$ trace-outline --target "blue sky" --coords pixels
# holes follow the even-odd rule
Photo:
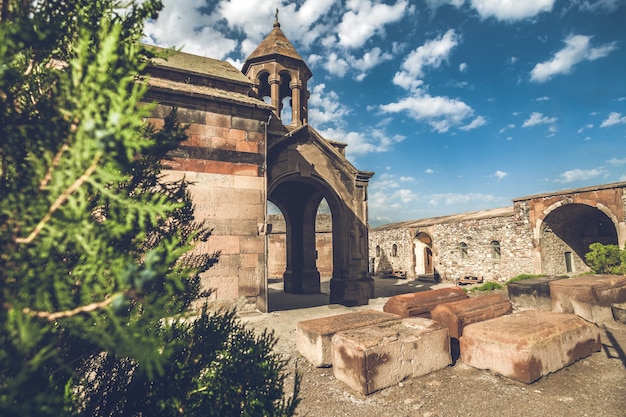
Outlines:
[[[358,169],[376,172],[369,186],[369,213],[371,225],[507,206],[515,197],[626,180],[626,0],[231,0],[164,0],[165,7],[158,20],[146,25],[146,42],[179,48],[186,52],[226,60],[240,69],[246,58],[271,30],[277,6],[282,29],[312,70],[309,123],[325,137],[347,143],[347,156]]]

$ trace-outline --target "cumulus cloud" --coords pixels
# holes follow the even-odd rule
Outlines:
[[[392,5],[377,3],[367,0],[348,0],[346,4],[348,10],[343,15],[342,20],[338,28],[339,44],[344,47],[351,48],[358,48],[362,46],[374,35],[382,33],[386,24],[394,22],[401,19],[408,10],[409,5],[407,0],[400,0]]]
[[[604,168],[600,167],[601,168],[596,168],[587,170],[579,169],[575,169],[566,171],[559,175],[559,178],[554,181],[556,182],[565,183],[569,183],[579,181],[584,181],[595,178],[601,176],[607,176],[608,172]]]
[[[424,171],[426,174],[430,174],[434,173],[434,170],[429,168]]]
[[[459,100],[441,96],[433,96],[423,93],[424,94],[410,96],[400,100],[401,101],[380,106],[381,111],[385,113],[395,113],[406,112],[414,119],[420,121],[424,120],[428,121],[432,128],[439,133],[446,133],[453,125],[459,125],[465,118],[473,116],[473,109],[463,102]]]
[[[557,121],[557,117],[549,117],[545,116],[541,113],[537,112],[533,112],[531,115],[522,125],[523,128],[530,127],[542,124],[549,124],[553,123]]]
[[[604,120],[600,126],[601,127],[603,128],[621,124],[626,124],[626,116],[622,116],[621,114],[616,112],[613,112],[609,114],[608,118]]]
[[[547,81],[557,74],[568,74],[575,65],[583,61],[592,61],[606,56],[616,49],[617,49],[616,42],[608,43],[598,47],[590,47],[591,37],[582,35],[572,35],[565,39],[566,46],[561,50],[557,52],[551,60],[536,64],[532,71],[530,79],[535,82],[543,82]]]
[[[513,21],[525,19],[533,17],[543,12],[550,12],[556,0],[470,0],[471,5],[483,19],[492,17],[498,20],[507,21]]]
[[[424,45],[420,46],[407,55],[401,66],[401,70],[394,76],[394,83],[406,89],[414,89],[421,85],[419,79],[424,76],[424,70],[429,67],[434,68],[440,67],[442,63],[447,61],[451,52],[459,43],[458,36],[453,28],[447,31],[447,32],[435,39],[427,41]]]

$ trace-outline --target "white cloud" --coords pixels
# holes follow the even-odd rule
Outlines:
[[[556,0],[469,0],[472,6],[482,18],[494,17],[498,20],[509,21],[520,20],[533,17],[542,12],[550,12]]]
[[[325,84],[317,84],[311,90],[311,95],[309,99],[309,117],[311,122],[316,126],[321,127],[328,126],[329,124],[336,125],[343,123],[343,118],[350,113],[350,109],[341,103],[341,100],[335,91],[325,91]]]
[[[623,4],[623,0],[578,0],[579,6],[581,10],[594,12],[602,10],[604,11],[611,12],[615,10],[622,4]]]
[[[549,124],[553,123],[557,121],[557,117],[549,117],[545,116],[541,113],[537,112],[533,112],[531,115],[522,125],[523,128],[543,124]]]
[[[459,65],[459,70],[460,72],[464,72],[466,71],[468,67],[467,63],[464,62]]]
[[[482,116],[478,116],[468,124],[459,128],[460,130],[467,131],[480,127],[486,124],[487,123],[486,119]]]
[[[600,127],[608,127],[621,124],[626,124],[626,116],[622,116],[621,114],[616,112],[611,112],[613,113],[610,113],[607,119],[603,121]]]
[[[608,43],[598,47],[592,48],[590,44],[591,37],[582,35],[572,35],[565,39],[566,47],[557,52],[551,60],[536,64],[531,73],[530,81],[543,82],[547,81],[555,75],[560,74],[568,74],[575,65],[583,61],[592,61],[606,56],[617,48],[616,42]]]
[[[569,183],[579,181],[584,181],[601,176],[605,176],[609,173],[603,168],[596,168],[588,170],[579,169],[575,169],[566,171],[559,175],[559,179],[555,180],[555,182],[565,183]]]
[[[619,159],[615,158],[613,158],[607,161],[606,162],[614,166],[618,166],[625,165],[626,163],[626,158]]]
[[[392,150],[394,145],[402,141],[407,137],[400,135],[394,135],[390,136],[384,131],[380,129],[370,129],[365,132],[346,131],[343,127],[330,127],[328,128],[319,130],[320,134],[327,139],[333,140],[347,144],[346,151],[346,156],[351,160],[360,155],[375,153],[386,152]]]
[[[539,97],[534,100],[540,102],[545,101],[549,101],[550,99],[550,98],[546,96],[541,96],[543,97]]]
[[[399,0],[393,5],[377,3],[367,0],[348,0],[346,4],[348,9],[344,14],[338,28],[339,44],[344,47],[351,48],[358,48],[364,45],[366,41],[376,34],[382,33],[384,29],[384,25],[390,23],[400,20],[407,11],[408,4],[408,0]]]
[[[458,44],[458,37],[455,30],[451,29],[437,38],[429,41],[412,51],[404,60],[401,66],[402,70],[395,75],[394,80],[395,84],[407,89],[413,89],[419,87],[421,84],[420,78],[424,77],[424,69],[429,67],[434,68],[440,67],[443,62],[447,61],[451,52]]]
[[[592,124],[586,124],[586,125],[578,129],[578,131],[577,131],[579,134],[586,130],[591,129],[595,126]]]
[[[335,75],[339,77],[343,77],[346,74],[350,67],[348,62],[343,58],[339,56],[335,52],[331,52],[333,53],[328,54],[328,58],[323,65],[323,66],[330,74]]]
[[[395,113],[406,112],[413,118],[419,121],[424,120],[428,121],[432,128],[440,133],[448,131],[450,127],[461,124],[464,119],[473,115],[473,109],[462,101],[441,96],[431,96],[427,94],[415,95],[404,98],[397,102],[379,106],[384,113]]]
[[[509,174],[503,171],[498,170],[491,176],[498,178],[496,179],[500,180],[504,178]]]
[[[430,174],[434,173],[434,170],[429,168],[424,171],[426,174]]]
[[[446,206],[459,206],[460,208],[472,204],[479,204],[484,206],[487,202],[489,205],[502,204],[510,204],[510,200],[492,195],[479,193],[469,193],[465,194],[455,193],[444,193],[442,194],[434,194],[428,197],[428,201],[430,205],[435,206],[442,204]]]
[[[448,4],[458,8],[462,6],[465,2],[465,0],[426,0],[426,2],[430,9],[435,9],[441,6]]]

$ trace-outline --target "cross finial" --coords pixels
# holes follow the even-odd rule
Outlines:
[[[279,9],[277,7],[276,9],[275,16],[275,20],[274,24],[275,28],[276,26],[280,27],[280,24],[278,20]]]

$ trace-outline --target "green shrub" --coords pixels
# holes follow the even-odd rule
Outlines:
[[[515,282],[533,278],[544,277],[548,275],[543,274],[520,274],[506,281],[505,285]]]
[[[477,287],[472,288],[468,290],[469,292],[480,291],[485,291],[498,290],[503,288],[504,287],[500,284],[496,282],[492,281],[488,281],[483,284]]]
[[[285,363],[273,349],[277,341],[272,333],[264,332],[259,335],[236,319],[233,312],[208,313],[205,307],[198,319],[188,322],[177,322],[160,326],[156,331],[163,337],[165,361],[162,374],[153,379],[148,378],[145,372],[141,372],[141,363],[109,355],[97,355],[84,362],[81,371],[82,378],[75,382],[70,401],[73,405],[73,415],[78,416],[217,416],[240,416],[244,417],[265,416],[292,416],[297,406],[300,376],[296,374],[293,395],[288,401],[283,396]]]
[[[626,274],[626,250],[620,250],[618,246],[613,244],[605,245],[598,243],[593,243],[589,246],[590,250],[585,256],[586,262],[593,272],[599,274]]]

